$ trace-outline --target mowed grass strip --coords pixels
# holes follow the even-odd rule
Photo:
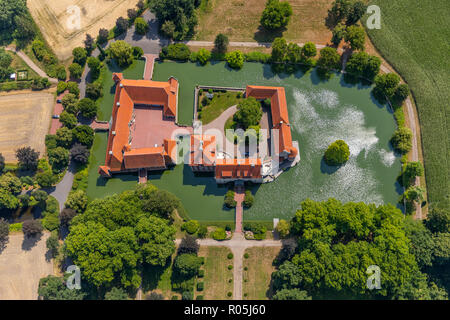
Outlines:
[[[271,42],[276,37],[283,36],[288,40],[302,42],[311,41],[324,44],[331,39],[331,32],[325,25],[325,20],[328,10],[331,6],[333,0],[288,0],[294,11],[286,30],[274,32],[269,32],[260,28],[260,19],[266,4],[267,0],[202,0],[202,4],[198,10],[199,20],[195,40],[213,40],[218,33],[223,33],[227,35],[231,41],[250,41]]]
[[[449,117],[450,85],[448,79],[450,72],[450,60],[448,56],[450,49],[450,44],[448,40],[450,36],[450,8],[447,0],[424,0],[414,4],[407,0],[376,0],[370,2],[381,7],[381,30],[368,30],[369,36],[376,47],[384,57],[401,75],[409,85],[417,106],[421,128],[427,188],[429,203],[443,201],[448,194],[449,186],[450,164],[449,166],[450,152]]]
[[[227,256],[232,251],[225,247],[204,247],[206,246],[200,248],[199,252],[199,256],[205,257],[205,263],[202,267],[205,271],[205,275],[203,279],[204,283],[204,291],[200,292],[196,292],[196,295],[204,295],[205,300],[222,300],[233,299],[227,296],[227,292],[233,292],[233,282],[228,281],[233,278],[233,270],[228,270],[228,265],[233,265],[233,259],[228,259]],[[197,281],[202,281],[202,278],[198,278]]]
[[[219,92],[214,92],[214,96],[210,101],[209,105],[202,107],[201,112],[198,112],[203,124],[207,124],[211,122],[220,116],[224,111],[233,106],[238,104],[239,102],[243,100],[243,94],[235,92],[225,92],[227,93]],[[202,105],[202,101],[205,96],[206,98],[206,94],[207,93],[203,92],[199,99],[199,104]]]
[[[271,279],[271,275],[275,268],[272,263],[281,249],[277,247],[254,247],[246,249],[245,253],[249,255],[248,259],[244,259],[243,265],[244,269],[243,273],[243,299],[254,300],[266,300],[271,293],[270,283]],[[246,298],[244,295],[247,294]]]

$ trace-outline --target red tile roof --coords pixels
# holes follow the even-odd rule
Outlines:
[[[176,117],[178,98],[178,81],[174,78],[170,78],[168,82],[160,82],[148,80],[132,80],[124,79],[122,73],[113,73],[113,79],[116,83],[116,88],[112,116],[112,123],[109,135],[105,165],[98,169],[103,174],[109,171],[116,172],[131,169],[158,167],[164,167],[166,163],[164,156],[168,160],[173,160],[171,155],[176,142],[172,140],[164,140],[164,146],[157,148],[148,148],[132,149],[130,145],[130,124],[132,120],[134,107],[135,104],[155,105],[163,105],[163,114],[167,117]]]
[[[215,136],[207,135],[191,135],[190,148],[190,156],[189,165],[193,166],[197,165],[210,166],[214,165],[216,160],[216,141]]]
[[[288,114],[287,104],[285,91],[283,87],[252,86],[248,85],[246,89],[246,97],[254,97],[257,99],[271,99],[271,104],[272,126],[275,129],[279,129],[279,153],[286,151],[289,155],[289,158],[295,158],[298,152],[298,150],[293,146]]]
[[[243,159],[217,159],[215,174],[216,179],[261,179],[262,177],[261,169],[262,167],[261,159],[256,159],[247,158]]]

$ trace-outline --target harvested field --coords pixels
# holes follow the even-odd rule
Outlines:
[[[127,9],[133,8],[137,4],[138,0],[61,0],[57,1],[47,0],[29,0],[27,3],[33,17],[47,41],[59,59],[64,60],[70,58],[73,47],[82,46],[86,32],[96,37],[100,28],[111,29],[115,24],[117,18],[121,16],[127,17]],[[79,11],[80,21],[80,28],[73,27],[75,24],[73,18]],[[69,11],[72,6],[76,7],[74,11]]]
[[[0,152],[5,158],[6,162],[16,162],[15,151],[18,147],[30,146],[41,153],[41,156],[45,151],[45,136],[49,129],[54,101],[54,94],[47,92],[30,92],[23,93],[0,95],[0,130]]]
[[[212,41],[218,33],[223,33],[227,35],[231,41],[252,41],[271,42],[274,37],[283,36],[289,41],[305,42],[310,41],[317,43],[324,44],[328,42],[331,38],[331,32],[325,25],[325,18],[333,0],[289,0],[293,10],[293,14],[285,31],[281,33],[268,32],[260,29],[260,18],[266,4],[266,0],[207,0],[199,10],[199,25],[197,29],[197,33],[196,40],[208,40]]]

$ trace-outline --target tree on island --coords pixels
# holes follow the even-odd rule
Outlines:
[[[326,151],[324,155],[324,159],[327,164],[331,166],[334,166],[341,165],[348,161],[350,153],[349,147],[345,141],[341,140],[337,140],[331,144]]]

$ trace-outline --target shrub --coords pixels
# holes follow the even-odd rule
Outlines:
[[[201,269],[198,271],[198,276],[199,278],[203,278],[205,274],[205,270]]]
[[[412,133],[410,129],[406,127],[401,127],[395,131],[391,139],[391,142],[394,148],[402,154],[406,154],[407,153],[411,150],[412,146],[412,142],[411,141],[412,137]]]
[[[198,295],[196,298],[196,300],[204,300],[204,296],[202,295]]]
[[[340,69],[340,56],[335,48],[327,47],[326,47],[320,50],[320,56],[317,62],[317,67],[321,69]]]
[[[197,285],[197,291],[203,291],[204,289],[204,282],[198,282]]]
[[[213,239],[220,241],[226,239],[226,233],[225,229],[221,228],[217,228],[213,233]]]
[[[67,88],[67,83],[63,81],[59,81],[57,87],[57,94],[60,94],[64,92]]]
[[[167,59],[181,61],[187,61],[189,58],[191,53],[189,47],[185,44],[181,43],[177,43],[175,44],[170,44],[169,46],[162,48],[160,55],[161,60],[162,59]]]
[[[82,164],[86,164],[88,161],[90,153],[90,150],[85,146],[78,143],[76,143],[70,150],[70,155],[71,159],[78,163]]]
[[[133,56],[135,59],[139,59],[143,56],[144,52],[142,48],[137,46],[134,46],[133,49]]]
[[[68,208],[64,208],[59,215],[60,222],[61,224],[66,226],[69,225],[70,221],[77,215],[77,212],[75,210]]]
[[[283,219],[281,219],[278,223],[276,229],[276,230],[279,234],[281,238],[284,238],[289,234],[290,230],[290,223],[287,221]]]
[[[228,259],[233,259],[233,254],[231,253],[230,252],[227,256]]]
[[[281,2],[278,0],[268,0],[265,8],[262,14],[260,21],[261,25],[265,28],[271,30],[279,29],[283,27],[287,26],[292,15],[292,7],[287,1]]]
[[[182,300],[193,300],[194,296],[193,292],[187,291],[186,291],[182,293]]]
[[[122,300],[126,300],[128,299],[128,295],[125,290],[121,289],[122,288],[113,287],[112,289],[105,294],[105,300],[112,300],[117,301]]]
[[[243,267],[244,271],[248,271],[248,267],[244,267],[244,269]]]
[[[337,140],[331,144],[327,149],[324,156],[324,159],[327,164],[332,166],[341,165],[348,161],[350,153],[349,147],[345,141],[341,140]]]
[[[198,271],[201,265],[201,259],[194,254],[179,254],[175,259],[174,263],[174,267],[175,271],[186,278],[190,278],[195,275],[198,274]]]
[[[22,223],[22,230],[24,234],[26,237],[30,237],[35,236],[42,233],[43,229],[41,222],[38,220],[27,220]]]
[[[245,195],[243,203],[244,207],[249,208],[253,205],[254,201],[254,197],[251,192],[252,191],[246,190],[245,193]]]
[[[233,296],[232,295],[232,292],[228,292],[227,295],[229,297]]]
[[[84,66],[86,62],[87,56],[87,51],[85,48],[79,47],[77,47],[73,49],[72,53],[74,58],[73,57],[73,62],[79,64],[80,66]]]
[[[50,231],[53,231],[58,229],[60,225],[60,221],[57,213],[53,213],[46,215],[42,220],[42,226],[46,229]]]
[[[98,58],[94,57],[90,57],[87,59],[87,63],[91,73],[91,78],[94,80],[96,80],[99,76],[101,69],[102,64],[100,60]]]
[[[228,270],[232,270],[233,269],[233,265],[228,265],[227,269],[228,267]]]
[[[201,48],[197,53],[197,61],[202,65],[206,65],[211,58],[211,52],[203,48]]]
[[[229,208],[233,208],[236,207],[237,202],[234,200],[235,194],[236,193],[232,190],[228,190],[225,196],[224,202],[225,206]]]
[[[181,241],[181,242],[178,248],[178,254],[193,254],[197,255],[200,246],[198,242],[197,242],[195,238],[189,235],[186,235]]]
[[[247,253],[245,253],[244,256],[245,259],[248,259],[249,258],[249,254]]]
[[[86,95],[87,97],[93,99],[91,100],[96,100],[102,96],[103,95],[102,91],[102,87],[100,83],[90,83],[86,85]]]
[[[23,223],[14,223],[9,225],[9,231],[12,232],[17,232],[22,231],[23,225]]]
[[[140,35],[145,35],[149,29],[149,26],[147,22],[141,17],[137,17],[134,23],[136,33]]]
[[[249,62],[253,62],[268,63],[271,57],[271,55],[266,53],[264,53],[257,51],[253,51],[244,54],[245,60],[245,61]]]
[[[199,228],[199,224],[197,220],[191,220],[183,224],[183,229],[190,234],[192,234],[196,233]]]
[[[235,69],[240,69],[243,67],[244,61],[244,56],[242,52],[238,50],[231,52],[226,54],[225,58],[227,62],[229,67]]]
[[[179,298],[179,296],[175,295],[173,296],[172,296],[171,300],[178,300]]]
[[[53,186],[53,184],[55,184],[57,180],[57,176],[53,174],[51,170],[46,170],[37,173],[35,179],[36,177],[36,182],[38,183],[40,187],[45,188]]]
[[[364,28],[356,26],[351,26],[347,28],[344,38],[345,41],[349,43],[350,47],[355,50],[364,50],[365,37],[365,33]]]
[[[200,226],[197,232],[197,236],[200,238],[205,238],[207,234],[208,231],[206,226],[202,225],[203,226]]]
[[[88,200],[86,193],[82,190],[78,190],[74,191],[71,191],[68,196],[66,203],[65,202],[65,207],[68,208],[75,210],[78,213],[83,213],[86,208]]]

